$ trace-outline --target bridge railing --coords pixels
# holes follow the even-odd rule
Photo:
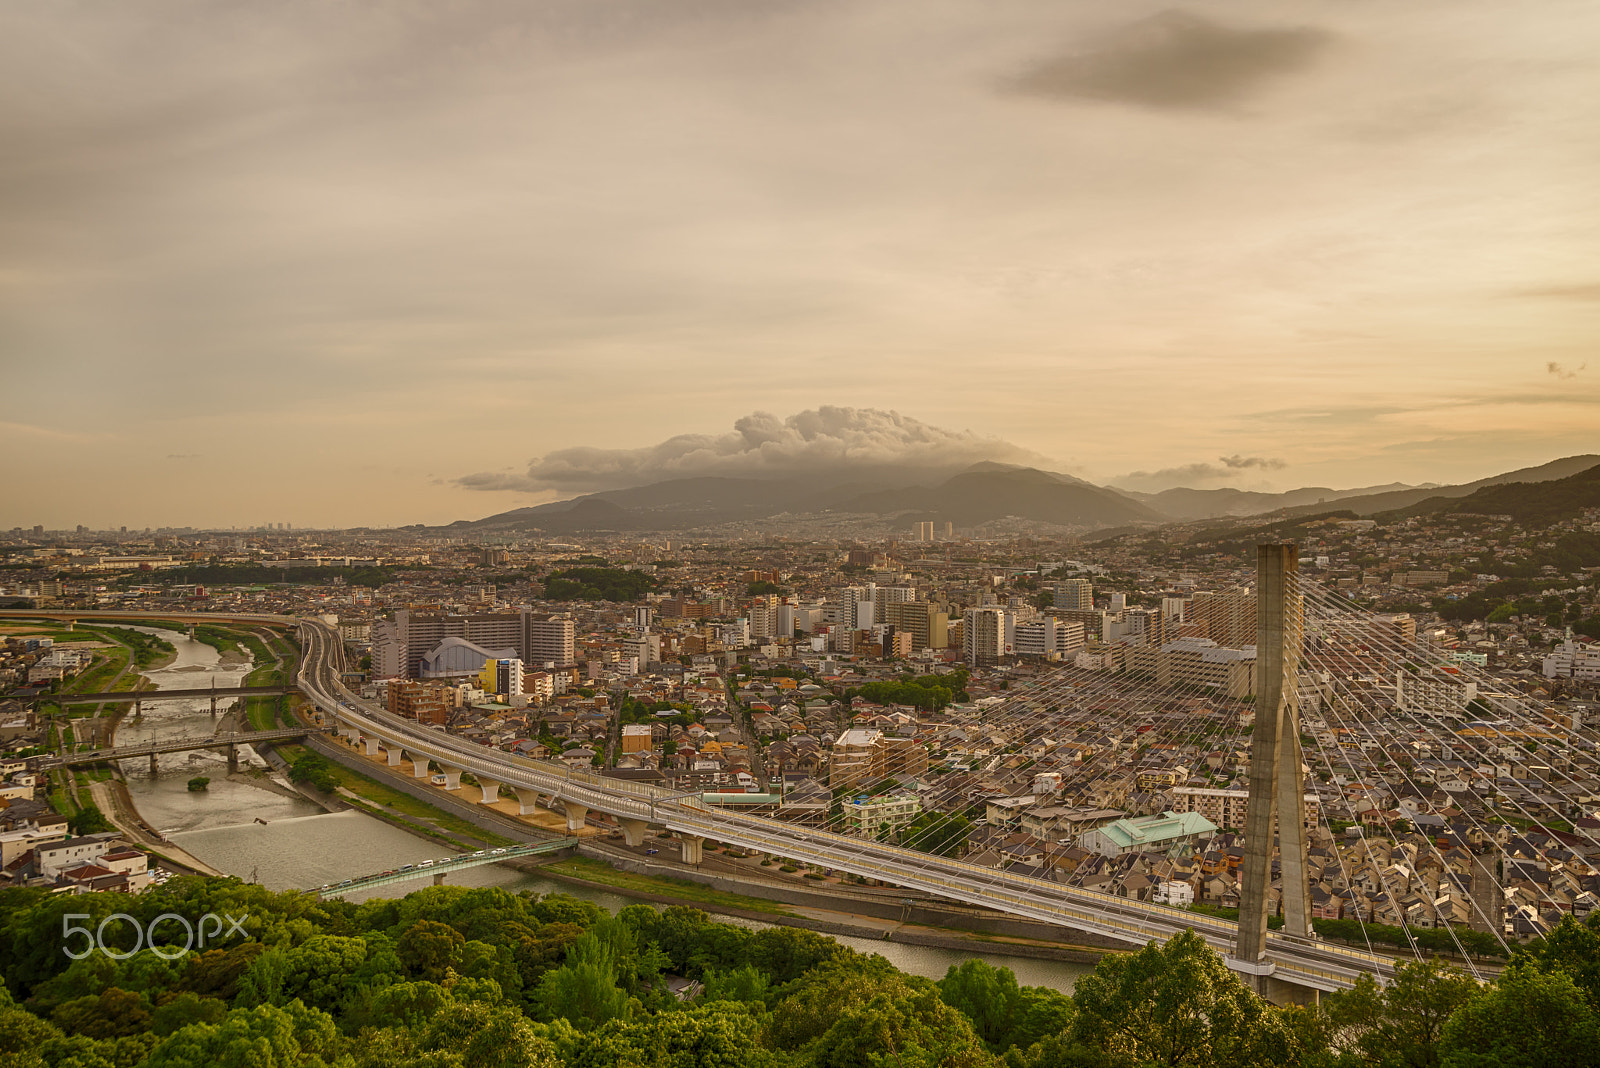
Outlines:
[[[1104,892],[1064,886],[1044,879],[1007,872],[824,831],[807,829],[804,838],[794,839],[792,828],[746,815],[713,810],[698,799],[653,786],[443,738],[421,735],[396,725],[375,722],[364,708],[333,702],[339,708],[324,707],[325,713],[368,722],[373,735],[396,738],[399,746],[416,748],[439,760],[483,762],[485,776],[505,781],[505,766],[521,771],[534,781],[521,783],[601,810],[623,808],[625,813],[680,825],[677,829],[715,839],[749,835],[762,849],[857,873],[907,885],[922,884],[986,902],[1003,902],[1016,911],[1055,915],[1134,936],[1136,941],[1165,936],[1175,928],[1193,928],[1217,944],[1230,945],[1236,928],[1226,920],[1173,906],[1125,899]],[[1349,947],[1317,942],[1304,950],[1345,958],[1369,970],[1390,966],[1390,959]],[[1289,938],[1274,931],[1270,941],[1281,952],[1295,951]],[[1346,986],[1349,977],[1296,964]],[[1128,918],[1133,910],[1150,915],[1152,922]],[[939,871],[965,877],[952,879]]]

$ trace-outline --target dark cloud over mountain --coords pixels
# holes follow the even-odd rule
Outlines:
[[[742,478],[863,472],[886,468],[952,471],[983,461],[1032,464],[1045,461],[1038,455],[1001,439],[936,427],[893,411],[824,406],[783,418],[759,411],[736,420],[732,431],[717,435],[683,434],[649,447],[627,449],[576,447],[554,451],[532,460],[524,473],[479,473],[458,479],[463,487],[482,490],[536,492],[549,490],[580,491],[628,487],[664,480],[713,476]]]
[[[1198,462],[1152,471],[1135,471],[1111,480],[1111,484],[1123,489],[1151,492],[1157,492],[1174,487],[1213,483],[1233,478],[1248,470],[1276,470],[1286,467],[1284,460],[1255,456],[1232,455],[1219,457],[1220,465],[1206,462]]]

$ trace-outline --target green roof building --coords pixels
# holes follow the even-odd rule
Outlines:
[[[1085,850],[1107,856],[1116,856],[1130,852],[1152,852],[1182,855],[1191,851],[1198,840],[1214,834],[1218,827],[1198,813],[1179,813],[1168,811],[1159,815],[1119,820],[1083,834],[1077,843]]]

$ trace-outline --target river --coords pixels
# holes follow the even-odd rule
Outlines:
[[[277,889],[311,888],[448,854],[442,847],[355,810],[328,814],[307,800],[285,797],[250,783],[248,776],[228,779],[224,754],[204,750],[159,756],[159,772],[151,777],[147,757],[124,762],[123,771],[129,792],[144,819],[185,850],[219,870]],[[240,685],[251,665],[225,665],[215,649],[175,632],[150,630],[174,644],[178,655],[167,667],[143,672],[158,688]],[[207,698],[150,704],[139,721],[127,716],[117,731],[117,744],[211,733],[215,728]],[[450,885],[501,886],[514,892],[567,893],[614,911],[634,901],[621,895],[565,884],[495,865],[450,872]],[[836,940],[860,951],[881,954],[902,971],[933,978],[974,955],[959,951],[839,935]],[[983,954],[990,963],[1011,968],[1020,983],[1070,991],[1077,977],[1090,969],[1082,964]],[[403,884],[349,896],[350,901],[390,895],[429,885],[421,878],[411,888]],[[246,748],[240,751],[240,766],[265,770],[265,761]],[[207,790],[189,793],[186,781],[200,774],[212,778]],[[748,927],[765,926],[753,921],[722,918]]]

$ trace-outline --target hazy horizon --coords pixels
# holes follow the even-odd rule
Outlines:
[[[1140,3],[734,0],[343,5],[150,2],[134,6],[10,5],[0,24],[0,449],[9,462],[0,527],[375,526],[463,520],[659,475],[820,470],[853,463],[1022,462],[1133,490],[1458,483],[1596,450],[1600,331],[1599,70],[1589,54],[1600,8],[1559,0],[1530,11],[1494,3]]]

